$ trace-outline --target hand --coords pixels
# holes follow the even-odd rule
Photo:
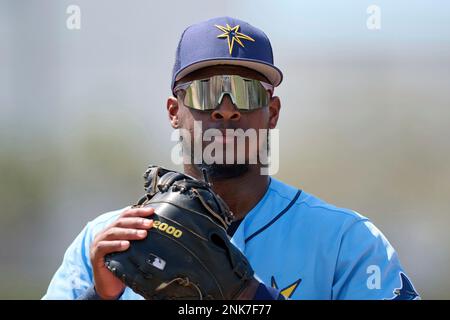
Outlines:
[[[243,291],[237,298],[237,300],[253,300],[256,294],[256,292],[259,286],[259,281],[257,280],[253,277],[252,279],[247,286]]]
[[[116,221],[97,234],[90,248],[90,258],[93,269],[94,283],[97,294],[103,299],[116,299],[121,295],[125,288],[124,283],[110,272],[105,265],[104,257],[108,254],[114,252],[124,251],[128,248],[130,244],[129,240],[139,240],[144,239],[147,235],[147,230],[151,228],[153,224],[153,220],[148,219],[154,212],[154,208],[137,208],[124,210]]]

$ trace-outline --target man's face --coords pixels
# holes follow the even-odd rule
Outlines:
[[[223,147],[223,157],[219,164],[208,164],[204,161],[196,167],[207,169],[210,176],[214,178],[228,178],[245,173],[249,167],[249,160],[261,151],[261,132],[276,127],[280,106],[278,97],[271,97],[269,105],[252,111],[240,111],[232,102],[229,95],[225,95],[215,110],[207,111],[201,111],[185,106],[183,102],[183,94],[178,94],[177,98],[172,97],[168,99],[167,107],[171,121],[173,127],[182,129],[189,133],[191,150],[191,159],[194,163],[193,155],[194,151],[193,147],[195,142],[202,146],[202,155],[208,154],[208,146],[213,141],[215,145]],[[246,78],[269,82],[266,78],[256,71],[247,68],[236,66],[213,66],[198,70],[184,77],[177,84],[184,83],[189,81],[208,78],[215,75],[237,75]],[[244,155],[242,148],[238,148],[239,141],[236,137],[226,138],[227,129],[241,129],[245,132],[255,131],[257,138],[257,144],[251,144],[249,137],[245,138],[245,148]],[[222,135],[213,137],[211,141],[205,141],[204,134],[209,129],[219,129]],[[198,125],[201,122],[202,132],[194,135],[194,123]],[[238,157],[245,158],[245,164],[238,164]],[[225,155],[232,149],[233,161]],[[184,147],[188,141],[183,141]]]

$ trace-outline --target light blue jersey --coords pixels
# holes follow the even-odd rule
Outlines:
[[[335,207],[305,192],[292,187],[272,177],[269,187],[263,198],[245,217],[233,235],[232,242],[243,252],[250,262],[258,278],[267,285],[279,289],[284,296],[290,299],[415,299],[420,298],[403,269],[396,252],[385,237],[368,219],[353,211]],[[76,299],[94,284],[89,256],[89,247],[95,235],[115,220],[124,209],[103,214],[91,222],[90,221],[66,251],[63,262],[52,279],[44,299]],[[144,299],[127,287],[120,299]]]

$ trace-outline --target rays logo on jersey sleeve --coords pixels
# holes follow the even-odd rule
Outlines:
[[[411,282],[406,275],[402,272],[399,273],[401,282],[400,288],[396,288],[393,292],[395,296],[390,300],[411,300],[420,299],[419,295],[418,294],[414,288]]]
[[[298,286],[301,282],[303,280],[299,279],[293,283],[282,289],[281,288],[281,293],[284,297],[288,299],[291,298]],[[271,279],[271,286],[276,289],[279,290],[279,288],[275,280],[274,276],[272,276]]]

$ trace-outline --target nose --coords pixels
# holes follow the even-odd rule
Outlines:
[[[217,108],[212,112],[211,116],[213,120],[218,121],[220,120],[225,121],[237,121],[241,118],[241,114],[238,108],[236,108],[231,99],[229,95],[227,93],[222,99],[222,100]]]

